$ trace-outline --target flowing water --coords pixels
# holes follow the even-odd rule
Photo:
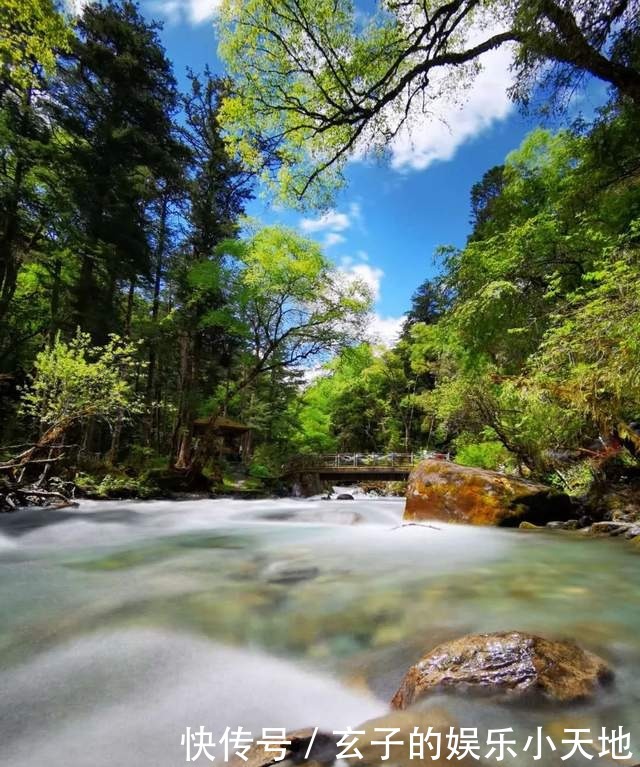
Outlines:
[[[640,762],[640,556],[623,542],[586,540],[574,535],[442,525],[401,527],[402,500],[358,498],[354,501],[305,500],[141,502],[84,502],[78,510],[35,510],[0,516],[0,765],[10,767],[172,767],[186,762],[180,740],[185,728],[202,726],[219,736],[228,725],[258,731],[264,727],[346,729],[388,711],[388,702],[408,666],[439,642],[471,632],[520,629],[575,640],[608,659],[616,671],[616,684],[593,703],[562,712],[498,706],[452,698],[438,700],[459,723],[536,730],[534,725],[624,729],[631,731],[635,762]],[[538,764],[564,764],[550,756]],[[535,764],[519,755],[513,764]]]

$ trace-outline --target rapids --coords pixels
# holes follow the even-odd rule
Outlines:
[[[141,502],[83,502],[77,510],[27,510],[0,517],[0,765],[12,767],[172,767],[186,762],[180,739],[186,727],[204,727],[220,735],[228,725],[256,731],[263,727],[344,729],[381,714],[409,665],[439,642],[470,632],[518,629],[574,639],[608,659],[617,674],[616,686],[591,704],[561,714],[504,708],[450,698],[440,701],[460,723],[535,730],[535,724],[560,718],[569,725],[631,729],[635,756],[640,755],[640,558],[621,542],[585,540],[573,535],[443,525],[401,527],[402,500],[358,497],[353,501],[300,500]]]

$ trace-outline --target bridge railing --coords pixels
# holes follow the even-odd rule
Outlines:
[[[399,453],[395,452],[381,453],[349,453],[345,452],[329,454],[299,456],[288,463],[286,469],[290,472],[305,470],[317,470],[363,468],[388,468],[409,469],[414,466],[417,462],[426,458],[440,456],[438,454],[423,452]]]

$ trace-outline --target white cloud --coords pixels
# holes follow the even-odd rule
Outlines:
[[[221,0],[155,0],[151,5],[153,11],[162,15],[171,23],[178,23],[186,21],[195,27],[213,18],[221,4]]]
[[[384,317],[377,313],[372,313],[368,325],[368,336],[370,341],[381,344],[387,347],[393,346],[398,340],[404,321],[404,316],[398,317]]]
[[[355,262],[351,257],[346,257],[342,259],[338,268],[345,276],[347,280],[363,283],[368,289],[374,301],[379,300],[381,289],[381,283],[384,276],[383,270],[378,267],[373,266],[365,262]]]
[[[365,284],[374,302],[378,301],[381,295],[381,289],[384,272],[381,268],[368,264],[369,256],[365,251],[359,250],[355,257],[347,256],[341,258],[338,267],[339,272],[343,275],[345,280]],[[380,344],[386,347],[391,347],[397,342],[405,317],[383,316],[375,311],[370,313],[367,319],[365,340],[375,344]]]
[[[436,99],[428,105],[429,114],[414,115],[412,120],[402,128],[390,146],[392,168],[398,170],[423,170],[435,162],[451,160],[459,147],[508,116],[514,106],[506,93],[512,79],[509,69],[512,58],[512,52],[508,45],[485,54],[482,58],[482,69],[466,92],[462,104],[444,96]]]
[[[324,242],[325,249],[335,245],[345,242],[346,238],[338,232],[328,232],[325,237]]]
[[[169,23],[175,24],[185,21],[194,26],[199,25],[213,18],[221,5],[222,0],[151,0],[149,6],[153,12],[165,17]],[[82,10],[91,0],[66,0],[67,5],[72,13],[79,14]]]
[[[90,0],[65,0],[65,4],[68,9],[72,14],[79,15],[82,11],[84,7]]]
[[[324,231],[342,232],[351,226],[350,216],[345,213],[341,213],[334,210],[330,210],[315,219],[303,218],[300,223],[301,230],[306,233],[314,233]]]
[[[315,382],[318,378],[327,376],[328,372],[323,364],[319,364],[310,367],[304,368],[302,372],[303,374],[303,386],[308,386]]]
[[[355,226],[363,230],[362,213],[360,203],[352,202],[348,205],[347,212],[332,209],[315,218],[302,218],[299,223],[300,230],[305,234],[318,236],[323,235],[322,244],[326,249],[346,242],[346,238],[343,233]]]

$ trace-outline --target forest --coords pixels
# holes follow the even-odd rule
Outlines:
[[[6,497],[28,478],[44,489],[52,476],[95,494],[151,495],[171,476],[183,488],[227,488],[240,476],[250,488],[275,488],[283,464],[294,455],[340,452],[449,452],[459,463],[538,477],[573,493],[585,492],[611,462],[631,473],[640,458],[640,24],[634,3],[550,2],[508,5],[511,28],[461,52],[454,31],[484,4],[458,1],[440,6],[425,23],[389,3],[385,15],[357,36],[349,10],[332,14],[333,2],[286,2],[283,14],[268,0],[227,0],[220,12],[221,53],[229,76],[191,72],[187,92],[181,92],[154,24],[129,0],[89,3],[75,20],[50,0],[1,0],[0,75],[0,482]],[[245,216],[248,201],[265,185],[295,204],[325,208],[343,182],[344,162],[358,143],[378,152],[402,124],[404,110],[388,109],[400,93],[421,94],[438,68],[466,70],[482,52],[507,42],[516,46],[514,98],[522,108],[562,114],[561,127],[540,113],[541,126],[470,189],[471,232],[463,248],[441,245],[437,274],[417,286],[399,338],[390,349],[361,341],[373,299],[365,284],[345,277],[317,243],[286,227],[261,225]],[[605,83],[609,97],[592,119],[568,119],[567,103],[590,79]],[[242,431],[242,447],[232,457],[221,436],[223,426]],[[300,52],[311,48],[317,68],[300,62]],[[465,89],[460,77],[449,87]]]

